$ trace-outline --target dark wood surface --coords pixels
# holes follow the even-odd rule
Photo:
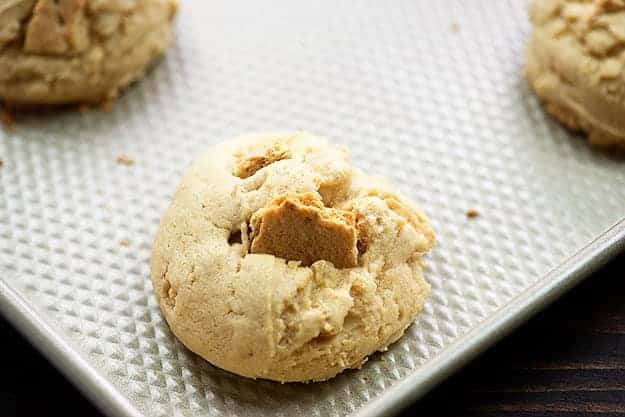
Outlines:
[[[504,341],[432,392],[408,410],[405,415],[430,416],[597,416],[625,415],[625,255],[622,255]],[[4,321],[0,321],[0,331],[2,335],[0,416],[65,416],[100,415],[95,408]]]

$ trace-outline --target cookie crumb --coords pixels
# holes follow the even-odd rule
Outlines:
[[[0,169],[4,164],[3,160],[0,159]]]
[[[458,33],[460,30],[460,25],[456,22],[452,22],[450,26],[450,31],[453,33]]]
[[[116,160],[118,164],[124,165],[127,166],[131,166],[136,162],[130,156],[123,154],[122,154],[118,156]]]
[[[14,118],[11,113],[10,113],[6,110],[0,108],[0,124],[4,126],[6,130],[10,131],[14,131],[15,126],[15,122]]]
[[[105,112],[109,112],[111,111],[113,106],[114,100],[110,99],[109,99],[102,101],[100,104],[100,109]]]
[[[85,104],[81,104],[78,109],[81,114],[83,114],[89,112],[91,109],[89,105]]]
[[[466,216],[469,218],[474,218],[478,216],[479,216],[479,212],[474,208],[469,208],[466,212]]]
[[[130,246],[130,241],[126,239],[121,239],[119,242],[120,245],[126,247]]]

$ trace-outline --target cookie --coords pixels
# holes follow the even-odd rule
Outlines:
[[[525,71],[530,84],[537,95],[543,100],[548,111],[570,129],[582,131],[587,134],[591,143],[604,146],[625,146],[625,56],[623,52],[625,45],[625,2],[621,0],[535,0],[531,3],[530,14],[534,27],[527,50]]]
[[[328,143],[325,139],[299,132],[243,136],[213,147],[193,165],[183,179],[159,227],[153,248],[151,266],[153,286],[163,314],[172,331],[184,345],[214,365],[242,376],[280,381],[316,381],[328,379],[349,368],[360,368],[372,353],[386,349],[388,345],[399,339],[421,310],[430,290],[422,274],[424,254],[432,247],[435,237],[425,216],[383,179],[367,175],[352,167],[346,148]]]
[[[142,77],[149,65],[166,50],[172,38],[172,22],[177,10],[177,0],[0,0],[0,100],[13,107],[43,107],[74,103],[87,103],[96,104],[113,99],[129,84]]]

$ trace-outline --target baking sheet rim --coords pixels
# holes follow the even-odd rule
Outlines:
[[[616,223],[585,246],[546,274],[539,280],[466,334],[455,341],[412,374],[361,408],[355,415],[359,417],[384,417],[394,415],[422,396],[485,350],[510,333],[625,249],[625,217]],[[2,278],[0,282],[0,311],[16,328],[82,392],[105,414],[114,417],[139,417],[144,415],[70,343],[59,334],[44,316],[40,314]]]
[[[534,284],[522,292],[508,303],[497,310],[481,323],[444,349],[420,368],[420,372],[411,374],[398,384],[392,387],[379,397],[362,407],[355,415],[359,417],[386,417],[396,414],[429,391],[480,354],[512,332],[559,298],[609,261],[625,250],[625,218],[622,218],[586,245],[549,271]]]

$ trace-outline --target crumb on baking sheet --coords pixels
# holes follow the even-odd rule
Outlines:
[[[126,247],[130,246],[130,241],[127,239],[121,239],[120,241],[119,239],[119,244],[122,246]]]
[[[100,109],[105,112],[110,112],[112,109],[114,102],[114,100],[110,99],[109,99],[102,101],[100,104]]]
[[[118,164],[124,165],[127,166],[131,166],[135,163],[134,159],[129,156],[124,154],[120,154],[117,158],[116,160]]]
[[[13,131],[15,126],[15,121],[13,115],[6,110],[1,108],[0,109],[0,125],[2,125],[9,131]]]
[[[458,33],[460,30],[460,25],[456,22],[452,22],[450,26],[450,29],[452,33]]]
[[[467,209],[466,213],[465,213],[468,218],[474,218],[478,216],[479,216],[479,212],[474,208],[471,208]]]

